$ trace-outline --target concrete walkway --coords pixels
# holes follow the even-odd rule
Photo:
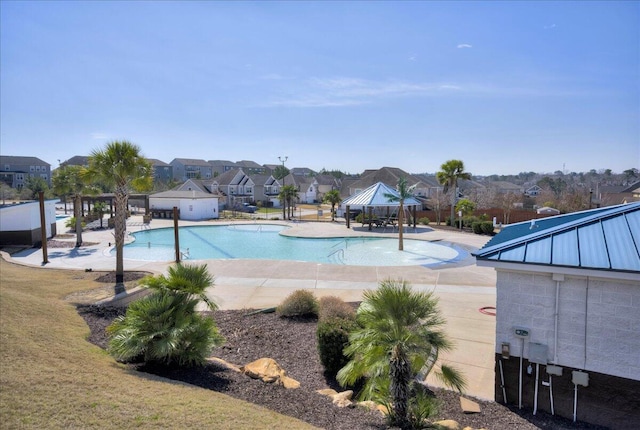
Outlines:
[[[351,266],[277,260],[186,260],[190,263],[206,264],[215,278],[215,285],[210,294],[222,309],[252,309],[276,306],[295,289],[310,289],[318,297],[331,295],[340,297],[346,301],[360,301],[364,290],[375,289],[380,281],[388,278],[406,280],[417,290],[433,292],[439,299],[440,308],[447,321],[446,332],[456,345],[453,351],[441,354],[441,359],[461,370],[468,380],[467,394],[484,399],[493,399],[494,383],[495,317],[478,311],[481,307],[495,306],[495,271],[491,268],[480,268],[471,259],[435,269],[418,266],[389,267],[385,266]],[[83,240],[93,244],[80,248],[48,248],[49,263],[44,267],[100,271],[114,271],[116,258],[111,254],[113,242],[113,230],[83,231]],[[371,231],[354,223],[348,230],[343,222],[300,222],[294,223],[278,221],[291,227],[286,231],[286,235],[304,237],[332,237],[355,236],[397,237],[397,231],[378,229]],[[453,242],[471,251],[481,247],[490,239],[486,236],[421,226],[405,230],[405,239]],[[164,273],[171,262],[153,262],[125,260],[125,271],[147,271],[157,274]],[[22,265],[41,266],[43,258],[41,249],[31,249],[12,255],[11,260]],[[143,225],[141,217],[132,216],[128,221],[128,232],[135,232],[148,227]],[[173,227],[173,220],[152,220],[151,228]],[[229,221],[196,222],[180,221],[180,226],[211,224],[228,225]],[[58,232],[66,231],[62,220],[58,226]],[[430,376],[429,384],[441,385]]]

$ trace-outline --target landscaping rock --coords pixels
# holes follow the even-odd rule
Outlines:
[[[292,378],[288,377],[286,371],[274,360],[270,358],[262,358],[241,367],[240,369],[243,373],[255,379],[260,379],[264,382],[269,383],[275,383],[283,386],[288,389],[300,388],[300,383]]]
[[[341,392],[333,395],[333,404],[339,407],[355,407],[351,400],[353,395],[353,390],[346,390],[348,391]]]
[[[438,425],[446,429],[451,430],[460,430],[460,426],[458,422],[454,420],[446,419],[448,420],[443,420],[434,422],[434,424]]]
[[[463,397],[460,397],[460,405],[463,412],[467,414],[472,413],[480,413],[481,411],[480,406],[478,403]]]

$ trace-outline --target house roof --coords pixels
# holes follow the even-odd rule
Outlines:
[[[506,227],[474,255],[478,260],[568,267],[585,269],[606,270],[640,273],[640,203],[632,203],[540,219],[525,223],[519,223]]]
[[[176,158],[169,164],[176,162],[177,162],[184,165],[189,165],[202,166],[211,167],[211,165],[206,161],[202,159],[194,159],[180,158]]]
[[[45,165],[50,166],[50,164],[36,157],[26,156],[10,156],[2,155],[0,158],[0,164],[6,164],[29,165]]]
[[[167,163],[158,159],[149,158],[145,159],[153,166],[169,167],[171,165]]]
[[[182,191],[178,190],[170,190],[153,194],[148,197],[155,198],[180,199],[205,199],[218,198],[221,196],[200,191],[192,190],[186,190]]]
[[[399,206],[399,201],[389,201],[389,199],[386,195],[400,196],[396,190],[381,182],[377,183],[372,185],[364,190],[349,197],[343,200],[342,205],[359,206],[391,206],[395,207]],[[411,197],[404,200],[404,205],[408,206],[421,204],[416,199]]]

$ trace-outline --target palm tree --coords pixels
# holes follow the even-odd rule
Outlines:
[[[374,291],[366,291],[363,295],[364,300],[357,312],[357,321],[362,328],[352,332],[349,337],[349,344],[344,351],[351,361],[337,373],[337,379],[342,386],[352,385],[364,377],[365,381],[360,397],[364,399],[375,399],[391,405],[390,418],[393,424],[405,429],[410,427],[411,414],[410,407],[418,397],[415,385],[417,377],[425,378],[432,369],[439,351],[446,351],[452,347],[441,329],[445,322],[437,307],[437,299],[430,293],[413,291],[407,281],[394,281],[389,279],[381,282],[379,288]],[[466,384],[463,377],[455,369],[442,364],[440,369],[434,374],[448,386],[461,391]]]
[[[471,179],[471,174],[464,171],[464,163],[460,160],[449,160],[441,165],[441,171],[436,172],[436,178],[440,184],[444,185],[444,193],[451,191],[451,222],[454,226],[455,212],[455,206],[457,198],[457,192],[458,180],[463,179],[467,180]]]
[[[124,286],[124,273],[123,250],[126,227],[126,214],[128,207],[128,196],[131,189],[141,190],[147,190],[152,188],[153,177],[151,164],[141,155],[139,147],[127,141],[115,141],[107,144],[104,150],[94,150],[89,157],[89,166],[86,175],[96,181],[101,181],[114,189],[115,205],[115,226],[114,231],[116,251],[116,290],[122,290]]]
[[[297,188],[293,185],[286,185],[282,187],[278,197],[283,203],[283,218],[286,219],[287,217],[286,213],[289,212],[289,218],[291,218],[292,201],[297,195]],[[290,209],[287,211],[287,207]]]
[[[323,200],[324,201],[322,202],[331,204],[331,211],[332,221],[335,221],[335,206],[340,204],[341,200],[342,201],[339,190],[333,189],[324,194]]]
[[[128,361],[140,359],[144,361],[169,365],[175,363],[180,366],[203,365],[213,348],[222,344],[225,340],[219,333],[213,319],[202,315],[196,312],[196,305],[202,300],[207,304],[210,310],[214,310],[218,307],[206,295],[206,289],[213,284],[213,278],[209,275],[206,265],[198,266],[184,266],[179,264],[169,269],[169,276],[147,277],[144,281],[154,292],[150,295],[131,304],[125,316],[118,317],[107,330],[110,336],[109,350],[118,360]]]
[[[403,249],[403,233],[404,201],[412,196],[412,191],[414,187],[408,187],[407,182],[405,178],[401,177],[399,181],[396,189],[398,193],[397,195],[388,193],[383,194],[388,200],[390,202],[399,202],[398,224],[399,242],[399,246],[398,248],[401,252]]]
[[[83,174],[84,170],[83,166],[72,165],[68,165],[58,168],[52,178],[53,189],[55,193],[60,196],[71,196],[73,200],[74,204],[75,230],[76,234],[76,247],[80,247],[82,244],[82,196],[86,194],[93,194],[97,191],[88,184],[86,179]]]
[[[104,228],[103,227],[103,218],[104,214],[106,211],[106,203],[102,201],[97,201],[99,202],[94,203],[94,213],[99,217],[100,221],[100,229]]]

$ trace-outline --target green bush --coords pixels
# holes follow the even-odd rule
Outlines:
[[[305,290],[297,290],[292,293],[276,308],[276,312],[279,316],[284,317],[311,316],[318,316],[318,302],[314,295],[310,292]]]
[[[493,235],[494,233],[494,226],[492,221],[486,221],[481,223],[482,232],[485,234],[489,235]]]
[[[429,225],[430,221],[431,220],[427,217],[421,217],[423,218],[419,218],[418,223],[422,225]]]
[[[74,217],[69,217],[65,222],[65,226],[70,229],[75,230],[76,224],[76,218]],[[81,222],[81,227],[84,229],[86,226],[86,222],[84,218],[83,218]]]
[[[477,221],[472,224],[472,228],[474,233],[476,234],[480,234],[493,235],[494,231],[494,227],[492,222],[490,221]]]
[[[358,223],[362,223],[364,216],[362,212],[358,214],[355,218],[355,222]]]
[[[335,376],[340,369],[346,365],[349,360],[343,353],[344,348],[349,344],[349,333],[357,327],[355,320],[334,317],[320,321],[318,324],[316,333],[320,360],[326,371],[330,376]]]
[[[355,320],[356,314],[354,308],[339,297],[331,296],[328,296],[320,298],[318,316],[319,321],[325,321],[334,318],[338,318],[350,320]]]

